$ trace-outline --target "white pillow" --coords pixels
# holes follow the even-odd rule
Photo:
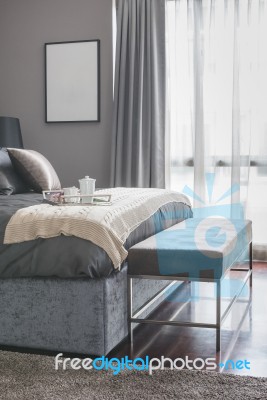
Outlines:
[[[15,148],[7,148],[10,158],[14,167],[17,172],[31,188],[35,191],[40,193],[44,190],[56,190],[61,189],[61,185],[58,176],[50,162],[41,154],[36,151],[32,150],[21,149]]]

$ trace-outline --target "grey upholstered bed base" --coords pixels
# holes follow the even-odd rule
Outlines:
[[[79,353],[98,356],[105,355],[121,341],[127,334],[127,266],[118,273],[114,272],[110,277],[97,279],[28,278],[6,279],[0,279],[0,345],[16,346],[37,349]],[[138,308],[162,287],[166,285],[166,282],[154,281],[139,281],[135,282],[134,292],[139,294],[134,299],[134,308]]]

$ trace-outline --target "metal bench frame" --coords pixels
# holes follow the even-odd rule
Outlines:
[[[204,328],[212,328],[216,329],[216,352],[220,352],[221,348],[221,327],[229,313],[232,307],[242,292],[248,280],[250,288],[252,287],[252,242],[249,243],[249,265],[248,269],[244,268],[233,268],[238,259],[235,260],[232,265],[228,268],[220,279],[212,279],[170,276],[171,275],[134,275],[128,274],[127,282],[128,286],[127,295],[128,325],[128,330],[131,343],[133,339],[132,334],[132,323],[154,324],[159,325],[163,325]],[[177,321],[160,320],[156,320],[148,318],[143,319],[138,317],[167,291],[173,285],[178,281],[189,282],[193,281],[198,282],[213,282],[216,286],[216,323],[181,322]],[[159,292],[137,310],[133,313],[133,279],[167,280],[172,280],[173,282]],[[225,276],[230,271],[240,271],[247,272],[245,278],[244,276],[242,286],[234,296],[222,315],[221,314],[221,283]],[[179,313],[183,308],[183,307],[177,312]]]

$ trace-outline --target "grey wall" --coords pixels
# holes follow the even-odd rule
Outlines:
[[[37,150],[44,154],[54,166],[64,186],[68,185],[78,185],[77,179],[87,174],[97,179],[97,187],[105,187],[109,185],[110,155],[112,108],[112,0],[0,0],[0,115],[20,118],[25,147]],[[49,124],[45,123],[44,46],[45,42],[100,39],[101,44],[101,123],[69,123]]]

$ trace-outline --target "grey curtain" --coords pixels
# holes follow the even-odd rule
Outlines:
[[[117,0],[117,34],[116,55],[113,122],[112,133],[113,137],[112,152],[111,186],[144,187],[165,187],[165,181],[165,37],[165,0]]]

